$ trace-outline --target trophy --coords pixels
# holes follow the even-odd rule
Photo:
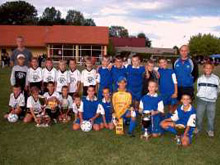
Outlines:
[[[121,119],[118,119],[116,126],[116,134],[121,135],[125,134],[124,133],[123,122],[123,118],[119,118]]]
[[[141,139],[143,139],[148,140],[148,139],[150,135],[148,134],[148,130],[151,124],[151,112],[149,111],[143,111],[142,118],[142,125],[144,129],[144,133],[145,134],[141,135]]]
[[[63,120],[61,120],[65,123],[68,122],[68,117],[66,113],[67,113],[69,105],[69,103],[67,99],[63,99],[61,103],[61,109],[64,114],[63,115]]]
[[[44,97],[41,95],[39,95],[39,101],[42,106],[44,106],[46,104],[46,100],[45,97]]]
[[[181,145],[181,135],[183,135],[185,131],[185,126],[182,124],[177,124],[176,123],[175,128],[177,132],[177,137],[176,138],[178,146],[179,145]]]

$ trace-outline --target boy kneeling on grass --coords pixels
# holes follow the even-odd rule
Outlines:
[[[89,86],[87,90],[87,94],[88,94],[83,100],[78,111],[79,111],[79,119],[77,119],[77,121],[73,123],[73,130],[77,130],[79,129],[81,125],[84,120],[86,121],[90,121],[93,126],[93,128],[95,131],[99,131],[101,129],[102,119],[100,115],[100,114],[104,114],[104,113],[100,107],[99,109],[99,102],[96,97],[95,94],[95,87],[93,86]]]
[[[25,98],[21,90],[21,87],[17,85],[14,85],[13,87],[13,91],[10,96],[9,105],[10,109],[9,107],[9,112],[3,116],[5,117],[3,118],[7,119],[10,113],[11,114],[15,114],[19,117],[21,117],[22,116],[24,112],[25,102]]]
[[[50,118],[45,112],[44,103],[42,103],[40,102],[39,89],[35,86],[31,88],[31,96],[28,97],[27,102],[27,112],[24,119],[24,123],[30,123],[34,118],[34,120],[36,123],[36,127],[48,127],[50,122]],[[44,102],[43,100],[42,102]]]
[[[195,127],[196,121],[196,112],[195,108],[191,105],[192,99],[190,95],[186,94],[184,94],[181,99],[182,105],[177,108],[177,109],[171,117],[162,121],[161,123],[161,127],[166,130],[176,135],[178,134],[178,133],[177,129],[175,129],[177,125],[181,125],[184,127],[184,131],[183,132],[180,136],[180,141],[179,143],[177,139],[177,144],[186,147],[190,145],[192,141],[193,133]]]

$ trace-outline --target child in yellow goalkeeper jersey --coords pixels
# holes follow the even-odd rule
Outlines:
[[[121,119],[123,119],[124,123],[126,123],[126,121],[130,120],[129,128],[128,133],[129,136],[134,137],[134,131],[136,123],[136,112],[130,107],[132,103],[132,97],[130,93],[126,90],[127,80],[125,77],[121,76],[120,78],[119,76],[117,83],[119,87],[118,88],[117,93],[116,91],[113,95],[112,102],[114,110],[114,115],[117,121],[118,121]]]

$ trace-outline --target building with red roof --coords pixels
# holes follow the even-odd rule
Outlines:
[[[62,25],[44,26],[8,25],[0,25],[0,53],[6,52],[10,54],[12,50],[16,48],[16,40],[17,36],[23,36],[25,40],[25,46],[31,50],[34,56],[38,56],[46,53],[49,57],[58,58],[72,57],[91,56],[98,56],[107,54],[107,47],[109,40],[109,36],[108,27],[86,26],[72,26],[68,25],[64,26]]]

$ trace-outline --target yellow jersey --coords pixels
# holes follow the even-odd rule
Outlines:
[[[119,91],[115,93],[114,93],[112,98],[112,102],[114,110],[115,116],[119,119],[129,108],[132,103],[132,96],[129,92],[125,91]]]

